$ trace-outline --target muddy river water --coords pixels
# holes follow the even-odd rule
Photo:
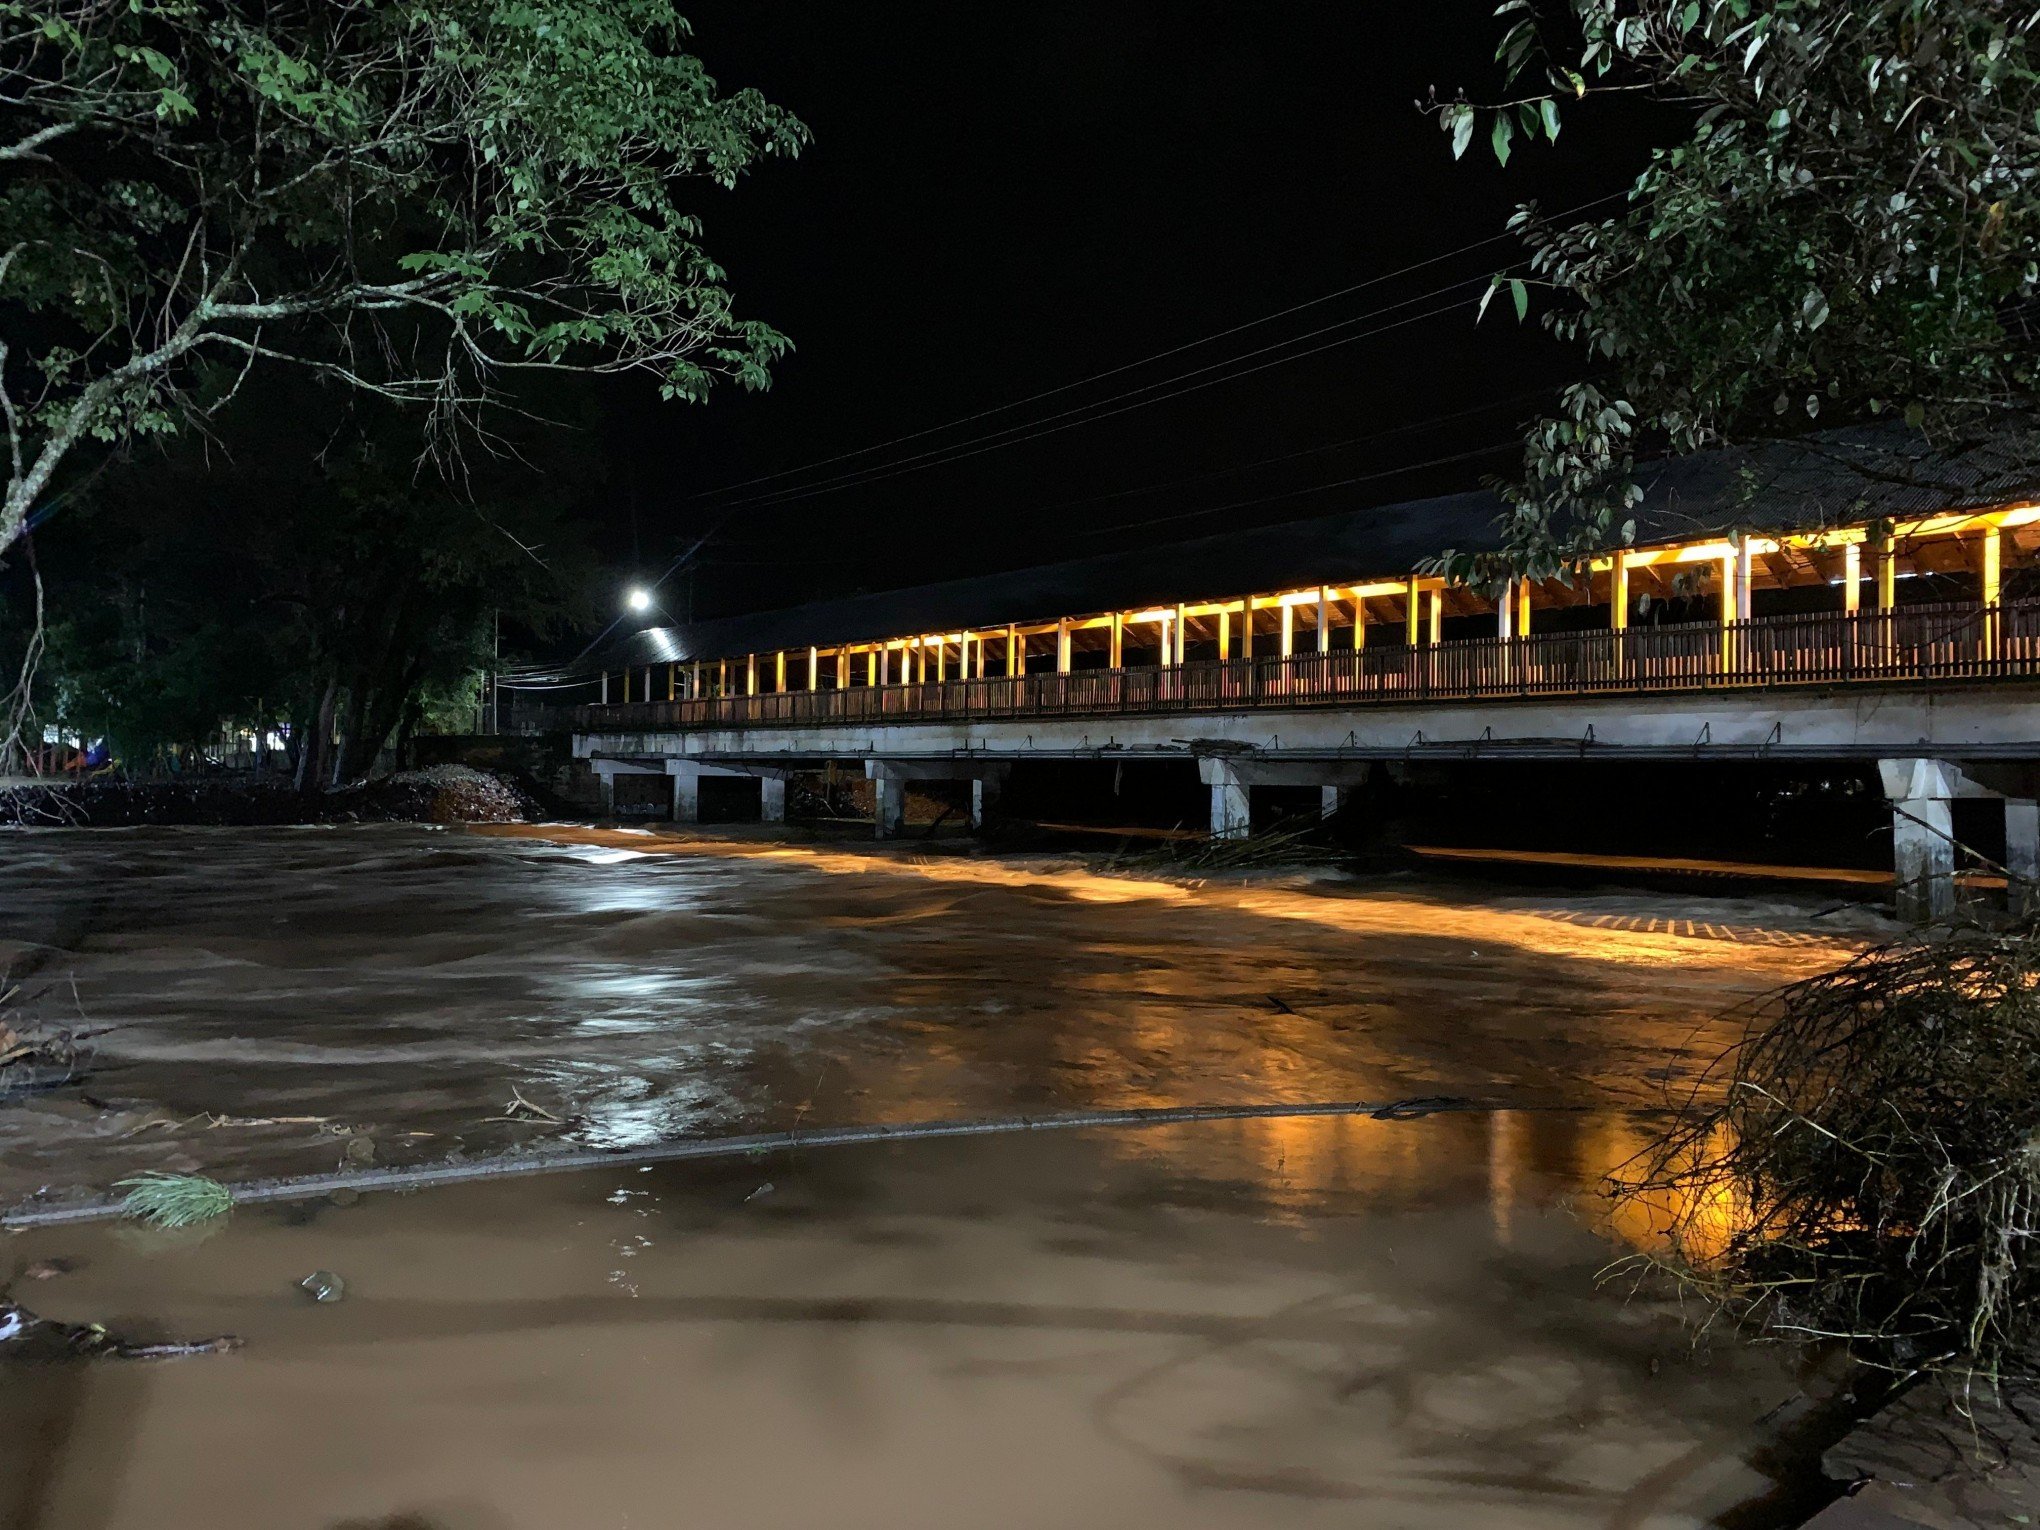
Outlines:
[[[1771,1420],[1799,1389],[1782,1356],[1722,1341],[1698,1348],[1673,1314],[1596,1277],[1651,1234],[1595,1191],[1646,1139],[1654,1113],[1734,1036],[1730,1004],[1839,957],[1871,922],[1810,904],[1472,890],[1420,881],[1256,878],[1192,887],[1047,861],[559,828],[482,832],[367,829],[27,832],[0,846],[0,947],[28,1016],[97,1033],[85,1088],[0,1105],[0,1205],[103,1188],[135,1169],[203,1170],[229,1180],[561,1141],[608,1147],[777,1127],[1136,1106],[1463,1096],[1495,1108],[1417,1120],[1291,1119],[844,1148],[569,1174],[242,1211],[181,1236],[120,1225],[33,1229],[0,1239],[0,1275],[58,1258],[70,1272],[15,1290],[44,1315],[154,1335],[240,1334],[241,1352],[193,1361],[0,1368],[0,1527],[251,1526],[397,1530],[705,1526],[1637,1526],[1775,1523],[1802,1487],[1767,1454]],[[344,1277],[344,1299],[315,1304],[295,1282],[322,1268]]]

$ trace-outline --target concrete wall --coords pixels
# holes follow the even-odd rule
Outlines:
[[[575,753],[756,760],[1064,756],[1190,757],[1193,744],[1250,751],[1270,757],[1388,758],[1621,752],[1626,755],[1875,758],[1946,751],[1968,758],[2040,758],[2040,685],[1999,683],[1925,688],[1853,686],[1828,690],[1701,692],[1649,698],[1624,697],[1225,713],[1174,713],[1132,718],[897,723],[879,727],[775,727],[577,735]]]

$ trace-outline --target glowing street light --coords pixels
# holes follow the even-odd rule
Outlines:
[[[642,587],[634,587],[627,593],[626,602],[631,611],[641,613],[649,610],[653,603],[651,593]]]

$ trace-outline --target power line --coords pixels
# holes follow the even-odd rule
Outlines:
[[[1263,467],[1419,432],[1438,425],[1525,404],[1553,392],[1552,387],[1540,387],[1463,409],[1429,417],[1365,435],[1343,439],[1190,476],[1111,491],[1037,507],[1039,514],[1117,499],[1127,498],[1210,481]]]
[[[1511,437],[1482,447],[1367,473],[1189,511],[1068,534],[1073,537],[1099,536],[1192,519],[1229,510],[1245,508],[1309,494],[1371,482],[1409,472],[1453,464],[1487,456],[1504,449],[1521,445],[1520,438]],[[1372,506],[1377,511],[1384,507]]]
[[[1554,391],[1548,386],[1527,390],[1470,407],[1430,416],[1366,434],[1317,444],[1302,449],[1182,477],[1032,507],[1020,513],[1040,515],[1110,500],[1154,493],[1207,482],[1260,468],[1360,445],[1368,445],[1502,409],[1527,404]],[[714,567],[765,566],[779,559],[739,560],[720,558],[712,560]],[[1150,523],[1138,522],[1086,529],[1081,535],[1094,535]],[[748,545],[743,539],[733,544],[726,540],[721,545],[741,549]],[[823,565],[832,560],[820,559],[812,562]]]
[[[1033,438],[1021,432],[1041,433],[1033,428],[1094,411],[1108,405],[1237,364],[1337,330],[1348,328],[1472,285],[1483,278],[1466,278],[1384,307],[1363,312],[1310,331],[1063,410],[869,467],[853,469],[834,477],[725,502],[731,509],[754,504],[775,504],[841,485],[889,475],[889,470],[936,458],[944,462],[969,453],[965,449],[988,441],[1003,445],[1001,437]],[[1146,402],[1159,402],[1173,393]]]
[[[1068,392],[1288,316],[1431,267],[1517,236],[1505,231],[1267,314],[1193,339],[1133,361],[1123,363],[1088,376],[938,424],[855,449],[703,491],[701,498],[712,498],[757,484],[772,482],[909,442]],[[1567,219],[1628,196],[1626,188],[1574,206],[1554,215],[1555,219]]]
[[[1113,409],[1056,424],[1015,437],[924,461],[912,460],[893,468],[867,470],[853,483],[830,482],[805,488],[790,489],[760,501],[745,501],[770,508],[962,460],[1108,418],[1223,383],[1233,381],[1328,350],[1463,309],[1462,304],[1455,302],[1445,305],[1254,366],[1185,386],[1152,398],[1138,400]]]

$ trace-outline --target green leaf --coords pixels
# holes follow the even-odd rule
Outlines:
[[[1560,119],[1556,101],[1546,97],[1541,103],[1541,113],[1544,130],[1548,141],[1556,143],[1560,132]]]
[[[1506,167],[1511,153],[1511,142],[1513,135],[1513,125],[1510,119],[1505,115],[1499,113],[1495,116],[1491,137],[1491,144],[1498,161],[1502,166]]]
[[[1529,297],[1526,284],[1520,279],[1511,279],[1509,285],[1517,317],[1520,323],[1526,318],[1529,304]]]
[[[1470,143],[1475,124],[1475,115],[1472,108],[1462,103],[1446,109],[1446,125],[1451,135],[1452,153],[1455,159],[1461,158]]]

